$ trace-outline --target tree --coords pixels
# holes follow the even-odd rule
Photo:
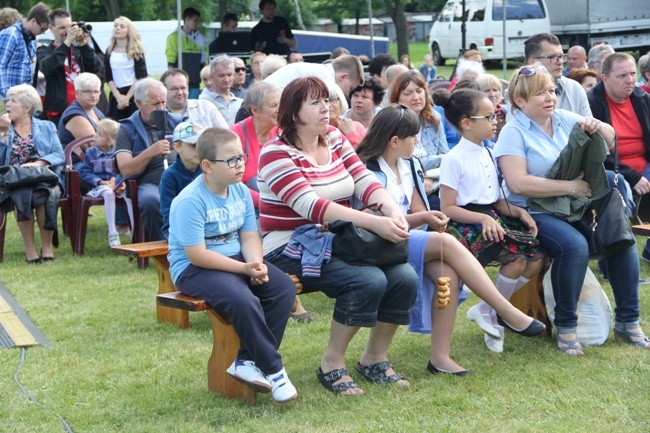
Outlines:
[[[408,35],[408,30],[404,7],[404,1],[402,0],[385,0],[386,8],[393,21],[396,30],[397,46],[397,55],[398,59],[405,54],[409,54]],[[394,1],[394,6],[391,2]]]

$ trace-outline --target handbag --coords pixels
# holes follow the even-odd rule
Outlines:
[[[0,187],[7,191],[12,191],[17,189],[42,185],[52,187],[56,186],[58,182],[58,176],[47,167],[43,166],[31,167],[23,167],[10,165],[0,167],[0,173],[1,177]]]
[[[383,267],[406,263],[408,258],[408,240],[398,243],[394,243],[383,238],[370,230],[357,227],[351,221],[341,220],[335,220],[327,224],[327,230],[335,234],[332,245],[332,254],[350,264],[357,266],[372,266]],[[380,206],[372,205],[360,210],[370,209],[376,215],[382,215]]]
[[[615,147],[614,185],[605,196],[590,203],[582,218],[573,224],[586,238],[589,246],[589,253],[591,258],[602,259],[608,257],[626,249],[635,243],[635,237],[633,233],[625,210],[626,206],[624,199],[617,188],[618,180],[618,155],[616,142]]]

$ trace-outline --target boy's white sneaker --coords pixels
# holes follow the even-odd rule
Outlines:
[[[272,393],[274,400],[280,403],[288,402],[294,399],[298,396],[298,392],[289,379],[284,368],[277,373],[266,376],[272,387]]]
[[[227,373],[235,379],[251,387],[257,391],[265,393],[271,392],[272,388],[271,384],[267,378],[256,366],[254,362],[249,360],[241,361],[236,359],[227,370]]]

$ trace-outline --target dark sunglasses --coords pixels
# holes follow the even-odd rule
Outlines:
[[[540,65],[532,65],[530,66],[521,68],[517,76],[517,80],[518,82],[519,76],[523,75],[525,77],[530,77],[536,75],[537,72],[547,73],[548,71],[546,68]]]
[[[235,73],[244,72],[246,71],[246,68],[244,67],[238,67],[234,68]]]

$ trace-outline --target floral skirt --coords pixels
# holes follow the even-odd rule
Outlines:
[[[484,267],[492,263],[496,265],[506,264],[521,258],[527,261],[535,261],[543,258],[546,254],[540,246],[538,239],[531,235],[527,226],[521,220],[503,215],[490,205],[478,205],[470,204],[463,208],[474,212],[478,212],[488,215],[500,224],[506,233],[502,241],[492,241],[484,239],[481,224],[465,224],[450,220],[446,231],[457,238],[477,259]]]

